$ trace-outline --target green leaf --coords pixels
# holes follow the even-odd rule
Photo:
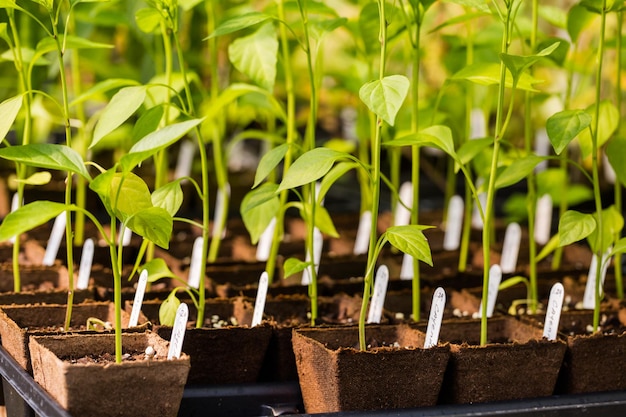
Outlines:
[[[205,40],[215,37],[226,35],[246,28],[264,22],[269,19],[273,19],[271,15],[259,12],[252,12],[229,19],[218,26],[218,27],[214,32],[204,39]]]
[[[157,9],[153,8],[143,8],[136,11],[135,16],[135,20],[140,30],[146,33],[153,33],[159,26],[164,17],[161,14]]]
[[[548,158],[535,155],[528,155],[521,158],[517,158],[498,175],[495,185],[496,189],[503,188],[515,184],[528,176],[533,171],[537,164],[547,159]]]
[[[51,174],[47,171],[42,171],[40,172],[36,172],[31,175],[25,179],[19,179],[15,178],[13,181],[30,185],[44,185],[49,183],[51,179]]]
[[[228,50],[229,59],[234,66],[241,72],[245,74],[253,80],[259,86],[270,92],[273,90],[276,76],[276,68],[278,48],[278,40],[273,25],[269,24],[265,24],[252,34],[248,36],[238,38],[229,45]]]
[[[132,86],[120,89],[112,98],[103,111],[98,122],[95,127],[93,138],[90,148],[92,148],[105,136],[120,126],[132,116],[139,108],[143,103],[146,97],[146,86]]]
[[[559,246],[565,246],[583,239],[590,235],[596,228],[596,221],[592,215],[581,213],[573,210],[569,210],[564,213],[559,222]]]
[[[494,138],[489,138],[472,139],[467,141],[458,149],[457,154],[459,161],[455,165],[455,172],[458,172],[460,168],[460,164],[464,166],[470,162],[479,154],[483,152],[486,148],[490,146],[494,143]]]
[[[555,114],[549,118],[546,123],[546,129],[551,143],[557,155],[559,155],[575,137],[590,125],[592,118],[589,113],[583,110],[566,110]]]
[[[449,127],[442,125],[434,125],[417,132],[386,142],[384,146],[430,146],[441,150],[456,160],[458,159],[457,155],[454,148],[454,143],[451,130]]]
[[[164,106],[160,106],[155,106],[149,109],[141,115],[133,127],[132,134],[132,142],[136,144],[140,139],[157,130],[165,112]]]
[[[148,274],[148,282],[153,283],[163,278],[169,278],[176,279],[177,277],[169,268],[167,264],[164,259],[160,258],[154,258],[146,263],[141,267],[142,270],[146,270]]]
[[[153,206],[162,208],[168,212],[171,216],[175,216],[182,204],[184,196],[181,185],[180,184],[181,180],[175,180],[164,185],[152,192],[151,199]]]
[[[23,96],[21,93],[20,95],[4,100],[0,105],[0,140],[4,140],[14,123],[21,108],[23,101]]]
[[[612,256],[618,253],[626,253],[626,237],[618,240],[613,247],[612,252],[611,250],[610,256]]]
[[[296,258],[287,258],[283,264],[284,278],[287,278],[293,275],[301,272],[308,267],[312,265],[312,262],[305,262],[300,260]]]
[[[572,43],[576,44],[580,35],[592,22],[596,16],[586,8],[578,4],[577,4],[570,8],[567,18],[567,30],[570,37],[572,41]]]
[[[489,5],[489,1],[483,0],[448,0],[449,2],[461,5],[466,7],[473,8],[474,8],[481,11],[485,13],[490,13]]]
[[[192,119],[186,121],[173,124],[151,133],[147,135],[136,143],[120,160],[120,164],[123,170],[129,171],[136,167],[141,162],[150,157],[159,151],[171,145],[184,136],[201,123],[205,119]]]
[[[559,47],[559,43],[558,41],[533,55],[524,56],[508,54],[504,53],[500,54],[502,61],[513,76],[513,82],[515,86],[523,72],[529,68],[540,59],[549,55]]]
[[[500,64],[494,63],[479,63],[466,66],[462,69],[453,75],[450,79],[454,81],[459,81],[463,80],[486,86],[497,85],[500,83]],[[520,77],[515,87],[519,90],[538,92],[533,86],[541,81],[534,78],[527,73],[523,73]],[[505,79],[505,87],[509,88],[513,88],[513,82],[511,74],[507,72]]]
[[[147,185],[141,178],[132,172],[126,173],[115,173],[110,179],[108,196],[112,209],[115,214],[122,222],[126,222],[130,217],[141,211],[152,207],[151,195]]]
[[[263,97],[269,103],[274,115],[282,121],[286,121],[286,113],[281,104],[272,93],[260,87],[251,84],[239,83],[234,83],[222,91],[218,97],[207,110],[205,114],[206,119],[223,118],[223,109],[234,101],[249,94],[253,95],[257,94]]]
[[[371,111],[390,125],[394,126],[396,116],[402,105],[407,95],[410,83],[407,77],[400,75],[392,75],[383,78],[382,80],[377,80],[369,82],[362,86],[359,91],[359,97],[369,109]]]
[[[125,226],[130,229],[138,235],[148,240],[165,249],[169,248],[169,243],[173,228],[173,220],[171,215],[164,209],[160,207],[150,207],[136,212],[125,221]]]
[[[289,148],[289,145],[285,143],[278,146],[268,151],[261,159],[258,165],[255,175],[255,179],[252,188],[254,188],[258,186],[284,158]]]
[[[560,247],[559,235],[557,234],[553,236],[552,236],[550,240],[546,243],[537,256],[536,261],[538,262],[544,259],[545,258],[559,247]]]
[[[318,205],[315,209],[315,220],[314,224],[321,232],[335,238],[340,237],[334,225],[331,217],[326,208]]]
[[[366,2],[359,15],[358,24],[359,32],[366,54],[371,55],[376,53],[380,44],[378,39],[379,27],[379,12],[377,4],[374,2]]]
[[[603,253],[607,251],[613,242],[616,234],[621,231],[624,225],[624,221],[620,212],[616,209],[614,205],[612,205],[602,211],[602,241],[599,241],[600,235],[597,228],[588,236],[587,240],[591,249],[595,253],[601,252]],[[597,213],[594,213],[593,216],[597,223],[598,218]]]
[[[8,214],[0,225],[0,241],[5,241],[17,235],[22,234],[34,228],[42,225],[49,221],[68,209],[67,205],[49,201],[39,200],[20,207],[16,210]]]
[[[428,241],[423,232],[426,229],[431,227],[429,226],[411,225],[405,226],[394,226],[390,227],[385,231],[384,235],[390,243],[391,245],[416,259],[426,263],[431,266],[433,265],[430,247]]]
[[[65,50],[76,49],[112,49],[115,45],[96,42],[90,40],[82,37],[71,35],[66,36],[60,35],[59,36],[61,46],[65,48]],[[36,51],[36,55],[44,55],[50,52],[57,51],[57,42],[51,37],[46,37],[37,44]]]
[[[9,160],[30,166],[61,171],[68,171],[82,176],[88,180],[92,179],[84,164],[82,157],[73,149],[65,145],[44,143],[33,143],[25,145],[12,146],[0,149],[0,157]]]
[[[605,100],[599,103],[599,114],[598,131],[596,134],[597,146],[599,148],[610,139],[617,128],[620,119],[620,115],[619,111],[613,103],[607,100]],[[592,151],[592,139],[590,130],[586,129],[581,132],[578,139],[583,157],[588,157]],[[595,104],[588,107],[587,112],[592,116],[591,124],[592,128],[596,125],[595,116],[595,109],[596,105]]]
[[[347,154],[327,148],[316,148],[305,153],[294,161],[286,173],[277,191],[295,188],[315,181],[322,177],[331,169],[335,162],[340,159],[350,157]]]
[[[626,137],[617,136],[610,140],[606,148],[605,153],[607,156],[610,164],[616,174],[617,178],[623,186],[626,186]]]
[[[90,99],[112,90],[117,89],[124,87],[131,86],[138,86],[139,84],[137,81],[129,79],[107,79],[100,82],[96,84],[69,103],[70,107],[73,107]]]
[[[172,327],[174,324],[177,310],[180,304],[180,300],[176,296],[176,291],[178,290],[173,290],[170,294],[162,303],[159,309],[159,319],[160,325],[164,326],[168,326]]]
[[[326,195],[332,185],[338,180],[346,173],[352,169],[358,169],[361,165],[355,162],[340,162],[333,167],[322,179],[320,183],[320,188],[316,197],[317,197],[318,203],[322,201]]]
[[[247,193],[242,200],[240,211],[244,224],[250,235],[252,244],[256,244],[262,234],[268,226],[273,218],[277,215],[280,208],[280,202],[276,192],[278,185],[271,183],[266,183]]]
[[[111,203],[111,187],[114,177],[119,174],[115,173],[116,167],[113,167],[95,177],[89,184],[89,188],[93,191],[97,193],[105,208],[110,216],[115,216]]]

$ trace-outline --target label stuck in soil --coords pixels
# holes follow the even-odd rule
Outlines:
[[[276,225],[276,217],[273,217],[268,225],[261,235],[257,244],[256,257],[257,261],[263,262],[268,260],[270,253],[275,229]]]
[[[45,253],[42,264],[45,266],[51,266],[53,265],[59,250],[60,244],[65,232],[66,220],[66,212],[64,211],[56,217],[53,226],[47,245]]]
[[[129,327],[133,327],[137,326],[147,283],[148,279],[148,271],[144,269],[140,274],[137,285],[130,317],[129,322]]]
[[[536,221],[534,231],[534,237],[536,242],[541,245],[545,245],[549,241],[550,237],[553,206],[551,196],[545,193],[541,198],[538,199],[536,209]]]
[[[167,359],[169,360],[180,357],[182,351],[189,311],[186,303],[181,303],[177,309],[176,316],[171,336]]]
[[[402,226],[410,224],[411,209],[413,202],[413,191],[411,182],[404,182],[401,186],[399,192],[399,199],[404,205],[399,202],[397,203],[394,214],[394,226]]]
[[[189,140],[184,140],[186,141],[181,141],[179,150],[178,155],[174,178],[177,179],[184,177],[189,177],[191,173],[191,168],[195,152],[196,146],[193,142]]]
[[[549,340],[556,340],[564,297],[564,286],[560,283],[555,283],[551,289],[548,304],[543,334],[543,336]]]
[[[254,327],[260,324],[262,320],[267,295],[269,278],[267,272],[264,271],[261,275],[259,281],[257,293],[256,297],[251,326]]]
[[[403,280],[411,280],[413,277],[413,257],[407,254],[404,254],[403,257],[400,274],[400,279]]]
[[[353,254],[358,255],[367,254],[369,247],[369,242],[371,226],[371,211],[367,210],[361,214],[354,245]]]
[[[446,227],[443,245],[444,250],[451,251],[457,250],[459,248],[463,222],[464,202],[460,196],[455,195],[450,198],[446,220]]]
[[[500,266],[503,273],[513,273],[516,269],[522,234],[521,228],[518,223],[513,222],[508,225],[506,229],[501,256]]]
[[[202,254],[203,237],[197,237],[194,241],[189,269],[189,273],[187,282],[189,286],[193,288],[198,289],[200,284],[200,272],[202,259],[201,252]]]
[[[223,189],[221,188],[217,189],[216,197],[214,217],[214,221],[213,225],[212,236],[217,236],[219,229],[224,225],[221,234],[221,238],[224,238],[226,234],[225,219],[226,214],[223,209],[224,199],[230,199],[231,191],[230,184],[226,183]]]
[[[313,266],[309,266],[303,270],[301,285],[309,285],[312,281],[312,268],[314,265],[316,273],[317,273],[321,259],[323,244],[323,236],[319,229],[315,226],[314,231],[313,247],[314,257]],[[307,250],[305,262],[310,262],[310,252]]]
[[[132,235],[132,231],[124,226],[120,224],[119,235],[118,233],[119,239],[119,244],[120,244],[125,247],[129,245],[131,242]]]
[[[385,300],[389,277],[389,271],[386,265],[381,265],[378,269],[375,277],[373,294],[370,302],[367,323],[380,323]]]
[[[583,298],[583,308],[594,310],[596,303],[595,290],[597,274],[597,255],[593,254],[591,261],[587,281]],[[603,287],[609,263],[609,255],[613,247],[610,247],[602,256],[602,263],[600,273],[600,294],[603,294]]]
[[[87,238],[83,245],[79,269],[79,273],[76,285],[76,288],[80,290],[88,288],[91,270],[93,261],[94,251],[94,242],[92,238]]]
[[[16,193],[14,194],[13,195],[11,201],[11,206],[10,211],[13,212],[17,210],[18,208],[18,201],[19,203],[18,194]],[[15,243],[15,236],[10,239],[10,243]]]
[[[431,307],[424,346],[425,349],[435,346],[438,344],[441,325],[446,302],[446,294],[444,289],[438,286],[433,295]]]
[[[485,138],[487,135],[486,124],[486,120],[484,111],[480,108],[473,108],[470,113],[470,139],[476,139]]]
[[[487,310],[486,313],[488,318],[492,317],[495,307],[502,276],[502,271],[499,265],[492,265],[489,271],[489,282],[487,302],[486,306]],[[481,302],[478,313],[478,317],[482,316],[483,300]]]

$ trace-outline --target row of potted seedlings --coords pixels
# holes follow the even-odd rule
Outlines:
[[[597,343],[622,349],[622,328],[602,329],[601,324],[619,323],[618,301],[622,299],[620,254],[623,250],[620,192],[624,178],[621,115],[622,2],[602,0],[550,7],[513,0],[486,2],[347,2],[336,9],[318,1],[235,6],[206,1],[154,0],[132,12],[136,28],[159,45],[154,59],[164,68],[147,81],[107,78],[82,91],[80,59],[108,51],[112,46],[77,35],[98,12],[118,16],[128,11],[119,1],[0,2],[7,19],[0,29],[20,90],[0,104],[2,138],[10,137],[0,155],[15,166],[15,209],[0,223],[0,241],[13,241],[5,246],[16,300],[3,302],[2,314],[10,324],[0,324],[3,346],[43,385],[62,374],[79,388],[62,393],[63,382],[45,388],[74,415],[154,415],[176,415],[185,384],[226,384],[299,379],[306,413],[479,402],[546,396],[556,392],[583,392],[624,389],[612,355]],[[350,87],[341,92],[355,99],[357,129],[342,132],[358,141],[355,150],[345,140],[318,146],[322,94],[326,91],[323,55],[346,35],[355,46],[350,61],[364,76],[332,75]],[[234,205],[223,140],[232,111],[242,118],[251,105],[256,109],[231,142],[261,138],[271,144],[260,160],[238,211],[247,234],[233,237],[243,226],[228,215]],[[430,160],[445,161],[447,172],[444,210],[427,219],[420,209],[420,180]],[[435,87],[424,82],[424,40],[464,51],[446,71],[455,70]],[[527,197],[507,204],[526,206],[527,228],[505,228],[498,217],[496,192],[525,181]],[[325,207],[325,200],[347,178],[359,179],[360,210],[344,224]],[[60,143],[36,142],[37,106],[44,99],[64,128]],[[62,260],[49,260],[29,238],[56,218],[60,223],[52,241],[65,235]],[[104,264],[87,269],[92,286],[77,285],[79,256],[87,258],[84,237],[93,237]],[[192,21],[205,18],[208,74],[192,70],[200,55],[189,35]],[[30,267],[66,279],[59,289],[20,293],[28,284]],[[552,230],[541,211],[543,191],[560,202],[557,233],[546,238],[537,235]],[[101,391],[91,398],[82,393],[87,384],[101,388],[106,374],[108,386],[120,388],[116,411],[103,407]],[[193,147],[197,169],[169,178],[172,153],[184,154]],[[614,206],[602,205],[600,163],[615,169]],[[110,159],[93,154],[116,135],[131,137],[133,143]],[[51,94],[35,84],[39,66],[57,70],[59,89]],[[561,302],[547,300],[553,287],[573,310],[578,300],[587,310],[557,321]],[[41,186],[60,178],[62,193],[55,201],[32,198]],[[513,295],[504,307],[522,316],[491,315],[498,288]],[[596,44],[596,66],[592,70],[577,62],[589,37]],[[223,51],[241,80],[222,88]],[[125,317],[148,281],[141,320]],[[297,82],[306,84],[306,121],[299,122]],[[544,132],[555,154],[534,150],[535,131]],[[614,47],[617,70],[607,76],[604,64],[607,45]],[[234,294],[258,297],[265,289],[260,277],[270,286],[264,308]],[[402,155],[410,156],[409,187],[400,187]],[[568,210],[568,204],[591,197],[592,212]],[[23,45],[25,27],[43,35],[35,46]],[[391,191],[390,221],[383,216],[381,190]],[[426,329],[425,312],[444,320],[440,330]],[[380,319],[367,317],[379,302],[380,290],[387,310]],[[571,167],[592,185],[589,189],[570,183]],[[104,107],[91,114],[85,104],[110,95]],[[563,92],[563,110],[553,111],[550,99]],[[184,337],[172,328],[179,313],[187,330]],[[536,320],[564,333],[548,338]],[[108,289],[96,284],[97,267],[108,280]],[[504,369],[523,376],[524,384],[514,384]],[[81,303],[86,298],[112,299],[112,304]],[[517,253],[528,258],[528,267],[516,267]],[[246,270],[252,274],[242,283],[230,279]],[[42,308],[42,322],[23,316]],[[133,233],[130,250],[122,242],[127,229]],[[617,91],[614,101],[601,87],[608,84]],[[465,199],[451,198],[455,188],[464,188]],[[390,174],[383,172],[384,155],[390,156]],[[46,305],[61,292],[62,306]],[[548,88],[538,91],[539,79],[550,80]],[[167,343],[184,351],[171,357]],[[399,309],[388,304],[394,297],[404,303]],[[545,171],[536,168],[547,161],[555,166]],[[611,278],[603,278],[614,256]],[[591,106],[580,104],[589,90]],[[236,253],[239,259],[225,260],[226,252]],[[608,163],[598,159],[605,146]],[[75,338],[79,345],[62,353]],[[479,228],[471,230],[472,211]],[[150,406],[139,405],[137,398],[146,398]],[[152,394],[162,378],[158,399]],[[140,270],[148,271],[139,287]],[[462,28],[467,37],[452,36]],[[470,303],[456,306],[457,297]],[[568,81],[564,91],[557,79]]]

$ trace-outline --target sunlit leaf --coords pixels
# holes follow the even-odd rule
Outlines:
[[[135,16],[135,20],[140,30],[146,33],[151,33],[155,31],[159,26],[161,22],[164,18],[158,10],[154,8],[143,8],[136,11]]]
[[[528,176],[540,162],[546,160],[546,157],[542,157],[535,155],[528,155],[517,159],[516,159],[501,172],[497,177],[495,185],[497,189],[506,187],[515,184]]]
[[[82,157],[74,150],[66,145],[43,143],[32,143],[25,145],[12,146],[0,149],[0,157],[9,160],[31,166],[36,167],[61,171],[68,171],[80,175],[89,180],[91,178],[84,164]]]
[[[382,80],[377,80],[369,82],[362,86],[359,92],[359,97],[371,111],[390,125],[394,126],[396,116],[402,105],[407,95],[410,83],[407,77],[400,75],[393,75],[382,78]]]
[[[598,148],[599,148],[608,141],[616,130],[620,119],[620,115],[619,111],[611,101],[604,100],[599,103],[599,120],[597,124],[599,130],[596,132],[596,139]],[[588,157],[592,151],[592,139],[590,130],[586,129],[581,132],[578,137],[578,141],[580,146],[583,157]],[[587,112],[592,116],[591,125],[592,129],[596,124],[596,110],[595,112],[596,105],[595,104],[588,107]]]
[[[125,222],[125,226],[132,230],[136,234],[148,240],[165,249],[169,248],[169,243],[173,228],[173,221],[172,217],[165,209],[158,207],[150,207],[134,212]]]
[[[321,147],[322,148],[316,148],[301,155],[290,167],[286,173],[277,191],[295,188],[316,181],[325,175],[331,169],[335,162],[343,158],[349,158],[348,154],[330,149]]]
[[[433,265],[430,247],[428,241],[423,232],[426,229],[430,226],[410,225],[406,226],[394,226],[390,227],[385,231],[385,235],[391,245],[416,259],[426,263],[431,266]]]
[[[252,244],[256,244],[262,234],[268,226],[273,218],[277,216],[280,206],[279,198],[276,192],[278,185],[271,183],[266,183],[247,193],[244,197],[241,204],[240,211],[244,224],[250,235]]]
[[[154,258],[146,263],[141,267],[142,270],[146,270],[148,274],[148,282],[153,283],[163,278],[177,278],[175,274],[170,270],[167,264],[164,259],[160,258]]]
[[[152,204],[156,207],[159,207],[165,210],[172,216],[176,215],[182,204],[184,195],[180,184],[181,180],[175,180],[164,185],[152,192],[151,197]]]
[[[266,21],[267,20],[272,18],[272,16],[261,12],[253,12],[234,17],[220,24],[214,32],[208,36],[205,40],[210,38],[224,35],[235,32]]]
[[[287,152],[289,148],[289,144],[282,144],[266,152],[259,162],[255,175],[255,179],[254,183],[252,187],[254,188],[258,186],[278,165],[283,159]]]
[[[94,147],[102,138],[120,126],[130,118],[139,108],[143,103],[146,97],[146,86],[132,86],[120,89],[111,99],[101,114],[98,122],[95,127],[93,137],[90,148]]]
[[[549,118],[546,123],[546,130],[551,143],[557,155],[559,155],[575,137],[590,125],[592,118],[589,113],[583,110],[566,110],[555,114]]]
[[[44,185],[49,183],[52,177],[49,171],[42,171],[40,172],[36,172],[31,175],[25,179],[20,179],[14,178],[13,181],[31,185]]]
[[[231,43],[228,48],[228,53],[230,60],[237,69],[252,79],[255,83],[268,91],[272,91],[274,86],[276,75],[276,68],[278,48],[278,42],[276,32],[272,24],[266,24],[250,35],[238,38]]]
[[[626,186],[626,137],[617,136],[609,141],[606,148],[606,154],[610,164],[616,174],[617,178],[623,186]]]
[[[14,123],[21,108],[23,101],[23,95],[19,95],[5,100],[0,104],[0,140],[3,140],[7,135]]]
[[[623,229],[624,221],[620,212],[616,209],[614,205],[602,210],[602,240],[600,240],[599,228],[594,229],[592,233],[586,238],[592,251],[595,253],[601,252],[603,253],[607,251],[614,241],[615,235]],[[597,224],[598,218],[597,213],[594,213],[593,216]]]
[[[180,305],[180,300],[176,296],[176,290],[173,290],[170,294],[161,304],[159,311],[159,319],[160,325],[164,326],[168,326],[172,327],[174,324],[177,310]]]
[[[43,200],[39,200],[20,207],[6,216],[0,225],[0,241],[5,241],[17,235],[22,234],[34,228],[42,225],[49,221],[68,209],[68,207],[64,204]]]
[[[559,246],[565,246],[583,239],[590,235],[596,229],[596,221],[591,214],[587,214],[572,210],[569,210],[564,213],[559,222]]]
[[[300,260],[296,258],[289,258],[285,260],[283,265],[284,277],[287,278],[293,275],[301,272],[308,267],[312,265],[312,262],[305,262]]]

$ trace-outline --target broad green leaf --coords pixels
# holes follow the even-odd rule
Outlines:
[[[152,192],[151,199],[153,206],[162,208],[168,212],[171,216],[175,216],[182,204],[184,196],[181,185],[180,184],[181,180],[175,180],[164,185]]]
[[[70,108],[76,105],[84,102],[90,99],[112,90],[121,88],[129,86],[138,86],[139,84],[137,81],[129,79],[107,79],[100,82],[96,84],[83,93],[72,101],[70,103]]]
[[[430,247],[428,241],[423,232],[424,229],[430,228],[429,226],[411,225],[405,226],[392,226],[387,229],[384,234],[391,245],[416,259],[426,263],[431,266],[433,265]]]
[[[380,44],[378,37],[379,33],[379,12],[377,4],[374,2],[366,2],[359,15],[358,24],[359,31],[363,46],[367,55],[377,54]]]
[[[549,118],[546,123],[546,129],[551,143],[557,155],[559,155],[575,137],[590,125],[592,118],[589,113],[583,110],[566,110],[555,114]]]
[[[287,258],[283,264],[284,278],[287,278],[293,275],[301,272],[308,267],[312,265],[312,262],[305,262],[300,260],[296,258]]]
[[[278,165],[283,159],[289,149],[289,145],[285,143],[278,146],[274,148],[269,151],[263,156],[259,162],[255,175],[255,180],[252,188],[257,187]]]
[[[560,247],[559,235],[555,233],[548,242],[541,250],[537,255],[536,260],[538,262],[539,262],[545,258],[559,247]]]
[[[18,6],[15,2],[15,0],[0,0],[0,8],[7,8],[23,10],[22,8]]]
[[[539,16],[554,26],[562,29],[566,29],[567,23],[567,12],[564,8],[553,5],[539,5],[538,12]]]
[[[316,197],[318,202],[321,202],[324,198],[332,185],[338,180],[345,174],[352,169],[358,169],[361,165],[355,162],[339,162],[323,177],[320,183],[320,187]]]
[[[573,210],[569,210],[564,213],[559,222],[559,246],[565,246],[583,239],[590,235],[596,229],[596,221],[593,216],[594,215],[581,213]]]
[[[417,132],[395,139],[385,143],[385,146],[411,146],[415,145],[422,146],[429,146],[434,147],[443,151],[454,159],[458,159],[457,155],[454,149],[454,143],[451,131],[449,127],[442,125],[434,125]]]
[[[153,207],[150,192],[144,180],[132,172],[124,173],[115,173],[111,179],[109,186],[109,197],[111,206],[115,214],[122,222],[126,222],[130,217],[143,210]]]
[[[483,17],[488,15],[488,7],[487,9],[487,13],[483,11],[473,12],[466,12],[460,15],[453,17],[447,19],[440,24],[429,31],[430,33],[434,33],[440,30],[450,26],[458,25],[466,23],[478,18]]]
[[[602,210],[602,241],[599,240],[600,236],[599,231],[597,228],[588,236],[587,240],[591,249],[595,253],[601,252],[603,253],[607,251],[613,242],[616,234],[621,231],[624,225],[624,221],[622,215],[616,209],[614,205]],[[597,223],[598,218],[597,213],[594,213],[593,216]]]
[[[27,145],[12,146],[0,149],[0,157],[9,160],[30,166],[61,171],[68,171],[80,175],[89,180],[91,179],[90,175],[85,166],[82,158],[76,151],[66,145],[43,143],[32,143]]]
[[[314,224],[321,232],[337,239],[339,236],[338,232],[337,232],[331,217],[326,208],[318,205],[315,209],[315,220]]]
[[[237,16],[226,21],[219,25],[215,31],[203,40],[228,34],[238,31],[273,18],[270,15],[259,12],[252,12],[239,16]]]
[[[331,169],[335,162],[343,158],[350,158],[347,154],[326,148],[316,148],[305,153],[294,161],[286,173],[277,191],[295,188],[315,181],[321,178]]]
[[[407,77],[400,75],[392,75],[383,78],[382,80],[377,80],[369,82],[362,86],[359,91],[359,97],[369,109],[371,111],[390,125],[394,126],[396,116],[402,105],[407,95],[410,83]]]
[[[467,7],[474,8],[481,11],[485,13],[490,13],[489,5],[489,1],[483,0],[447,0],[447,1]]]
[[[618,110],[613,103],[605,99],[604,101],[600,102],[599,113],[598,131],[596,135],[597,145],[599,148],[610,139],[617,128],[620,119],[620,115]],[[592,139],[590,130],[586,129],[581,132],[578,137],[579,144],[581,148],[582,156],[587,157],[592,153]],[[591,123],[592,129],[595,125],[595,104],[589,107],[587,111],[592,117]]]
[[[617,178],[623,186],[626,186],[626,137],[617,136],[610,140],[606,148],[605,153],[607,156],[610,164],[616,174]]]
[[[272,93],[260,87],[251,84],[239,83],[234,83],[222,91],[218,97],[206,111],[205,116],[208,119],[219,118],[223,118],[223,109],[228,105],[240,98],[249,94],[257,94],[265,98],[270,105],[274,115],[282,121],[286,121],[286,113],[280,102],[276,100],[276,99]]]
[[[593,13],[592,13],[586,8],[578,4],[577,4],[570,8],[567,17],[567,30],[570,37],[572,41],[572,43],[576,44],[580,35],[591,23],[596,17]]]
[[[250,235],[252,244],[256,244],[261,236],[272,220],[277,215],[280,208],[280,202],[276,192],[278,185],[271,183],[266,183],[247,193],[242,200],[240,211],[244,224]]]
[[[265,24],[255,32],[248,36],[238,38],[229,45],[228,50],[229,59],[234,66],[241,72],[245,74],[252,79],[255,83],[269,92],[273,91],[276,75],[276,68],[278,48],[278,42],[276,32],[273,25],[269,24]]]
[[[459,161],[455,165],[455,172],[459,171],[460,167],[459,163],[464,166],[474,159],[477,155],[481,153],[485,149],[490,146],[494,143],[494,138],[486,138],[474,139],[466,141],[458,150],[457,154]]]
[[[64,36],[59,34],[61,46],[65,48],[65,50],[74,49],[112,49],[115,45],[96,42],[90,40],[82,37],[72,35]],[[57,50],[57,45],[55,40],[50,37],[46,37],[37,44],[35,56],[40,55],[44,55],[47,53],[52,52]]]
[[[497,177],[495,185],[496,189],[503,188],[515,184],[528,176],[533,171],[537,164],[547,159],[543,157],[535,155],[527,155],[527,156],[516,159],[500,173]]]
[[[451,80],[459,81],[463,80],[486,86],[497,85],[500,83],[500,64],[494,63],[479,63],[466,66],[451,77]],[[542,81],[534,78],[527,73],[523,73],[520,77],[517,83],[516,88],[520,90],[535,92],[539,91],[532,86]],[[512,76],[507,71],[505,79],[505,86],[512,89],[513,83]]]
[[[148,282],[153,283],[163,278],[169,278],[176,279],[177,277],[169,268],[167,264],[164,259],[160,258],[154,258],[146,263],[141,267],[142,270],[146,270],[148,274]]]
[[[178,0],[178,4],[184,11],[188,11],[191,10],[199,4],[203,3],[205,1],[203,0]]]
[[[516,85],[522,73],[529,68],[540,59],[549,55],[559,46],[559,42],[554,42],[553,44],[537,53],[533,55],[524,56],[508,54],[504,53],[500,54],[502,61],[513,76],[513,83]]]
[[[140,139],[157,130],[165,112],[164,106],[157,105],[149,109],[138,118],[132,129],[132,142],[136,144]]]
[[[151,33],[155,31],[159,26],[163,18],[160,12],[154,8],[143,8],[136,11],[135,16],[135,20],[140,30],[146,33]]]
[[[613,247],[610,256],[612,256],[618,253],[626,253],[626,237],[618,240]]]
[[[120,89],[112,98],[103,111],[98,122],[95,127],[92,142],[89,147],[92,148],[105,136],[120,126],[132,116],[139,108],[143,103],[146,97],[146,86],[132,86]]]
[[[49,60],[44,57],[40,55],[36,55],[36,51],[31,48],[25,47],[21,47],[22,62],[26,64],[30,64],[32,66],[47,66],[51,64]],[[0,54],[0,61],[4,60],[11,62],[15,62],[15,56],[13,50],[8,50]]]
[[[326,34],[346,24],[348,20],[345,18],[329,18],[325,19],[312,21],[310,27],[310,32],[311,38],[316,40],[319,42],[324,36]]]
[[[68,205],[49,201],[39,200],[20,207],[6,216],[0,225],[0,241],[5,241],[17,235],[22,234],[34,228],[42,225],[49,221],[68,209]]]
[[[168,326],[172,327],[174,324],[177,310],[180,305],[180,300],[176,296],[176,291],[178,290],[173,290],[170,294],[162,303],[159,309],[159,319],[160,325],[164,326]]]
[[[173,220],[171,215],[164,209],[160,207],[150,207],[136,212],[125,221],[125,226],[137,234],[165,249],[169,248],[169,243],[173,228]]]
[[[89,184],[89,188],[93,191],[97,193],[105,208],[110,216],[115,216],[111,202],[111,188],[114,177],[119,174],[115,173],[116,167],[113,167],[95,177]]]
[[[3,101],[0,105],[0,141],[5,139],[7,135],[14,123],[21,108],[23,101],[23,95],[19,95]]]
[[[18,179],[16,178],[12,179],[16,182],[19,182],[30,185],[44,185],[49,183],[52,177],[49,171],[42,171],[40,172],[36,172],[31,175],[25,179]]]
[[[163,149],[171,145],[184,136],[201,123],[205,119],[192,119],[186,121],[173,124],[165,127],[149,134],[140,140],[121,158],[120,163],[123,170],[130,171],[143,161]]]

